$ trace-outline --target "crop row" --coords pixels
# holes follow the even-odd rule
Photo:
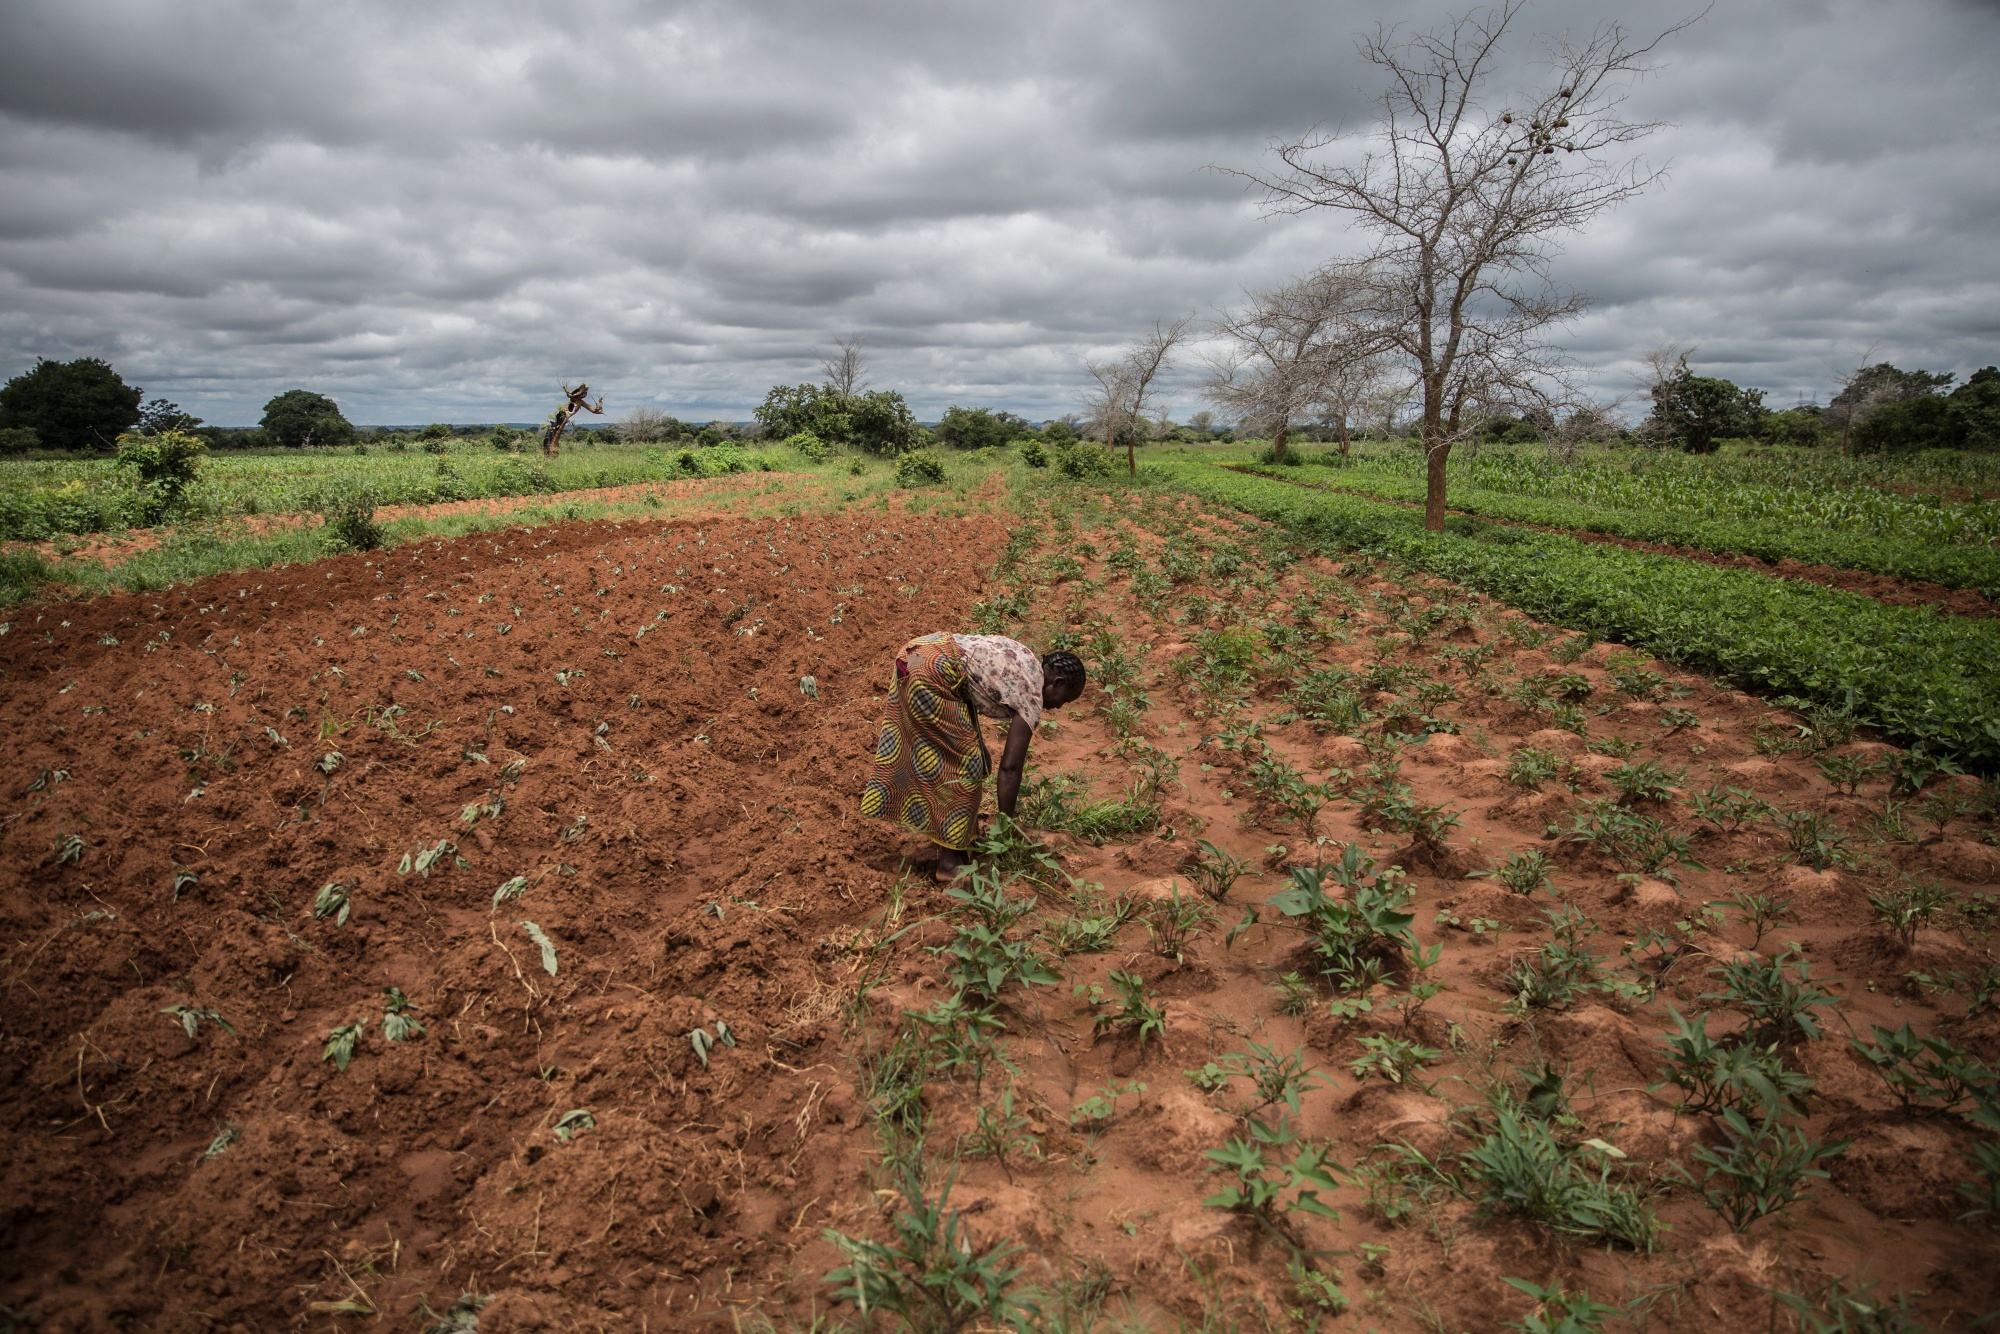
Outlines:
[[[1989,770],[2000,766],[2000,621],[1938,616],[1811,584],[1519,529],[1488,528],[1466,535],[1426,533],[1417,511],[1334,492],[1310,490],[1271,478],[1197,465],[1157,465],[1149,473],[1179,488],[1273,521],[1321,544],[1379,555],[1480,590],[1538,618],[1627,643],[1735,682],[1850,710],[1858,720]]]
[[[1915,538],[1881,536],[1848,528],[1803,523],[1793,518],[1761,517],[1740,507],[1724,508],[1729,517],[1714,517],[1690,508],[1622,509],[1549,494],[1524,494],[1518,489],[1494,489],[1457,483],[1449,495],[1452,509],[1496,519],[1599,533],[1632,540],[1666,543],[1775,561],[1788,559],[1926,581],[2000,595],[2000,549],[1934,536]],[[1422,501],[1423,479],[1362,470],[1290,467],[1261,469],[1276,476],[1385,500]],[[1904,498],[1869,491],[1857,493],[1855,505],[1865,507],[1884,499],[1907,504]],[[1950,514],[1922,506],[1931,510],[1944,525]]]
[[[502,454],[358,454],[294,451],[283,454],[225,455],[204,460],[201,477],[185,493],[177,518],[195,520],[321,509],[330,495],[365,491],[376,504],[395,505],[562,492],[737,471],[763,466],[763,460],[728,444],[708,448],[588,451],[544,459]],[[149,497],[107,459],[0,464],[0,540],[43,540],[57,535],[114,531],[140,524]]]
[[[1455,452],[1449,468],[1454,486],[1634,511],[1668,510],[1797,528],[1819,528],[1908,541],[1984,544],[2000,538],[2000,500],[1953,497],[1969,489],[1990,491],[2000,480],[1993,461],[1967,454],[1893,460],[1851,458],[1825,451],[1730,449],[1709,457],[1651,450],[1585,448],[1569,463],[1504,445]],[[1344,469],[1404,479],[1419,479],[1425,470],[1421,452],[1410,447],[1363,446],[1354,450]],[[1337,455],[1307,455],[1314,462],[1336,462]]]

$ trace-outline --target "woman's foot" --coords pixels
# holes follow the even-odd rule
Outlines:
[[[939,884],[948,884],[969,864],[964,853],[955,849],[940,847],[934,878]]]

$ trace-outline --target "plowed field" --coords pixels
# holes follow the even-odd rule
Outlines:
[[[1993,835],[1969,794],[1937,824],[1890,804],[1880,775],[1838,795],[1805,752],[1758,754],[1756,734],[1790,735],[1762,702],[1599,645],[1567,643],[1460,589],[1298,552],[1272,531],[1158,496],[1078,500],[1053,492],[1008,518],[864,507],[825,517],[564,525],[416,545],[142,595],[14,608],[0,647],[0,754],[5,756],[0,1122],[9,1128],[0,1225],[0,1303],[42,1330],[426,1329],[659,1329],[856,1316],[820,1279],[848,1257],[823,1235],[891,1236],[901,1163],[923,1162],[977,1250],[1008,1241],[1044,1320],[1492,1331],[1533,1305],[1503,1277],[1588,1290],[1653,1329],[1766,1330],[1785,1292],[1872,1281],[1945,1329],[2000,1306],[1991,1218],[1965,1218],[1978,1133],[1953,1106],[1900,1100],[1846,1039],[1907,1022],[1977,1062],[2000,1064],[2000,1015],[1957,982],[1991,966]],[[908,637],[974,625],[1076,644],[1100,681],[1035,742],[1030,796],[1060,867],[1009,887],[1036,907],[1004,934],[1041,952],[1058,983],[1001,988],[1001,1043],[987,1066],[950,1057],[937,1014],[966,907],[929,882],[917,841],[856,813],[891,658]],[[1711,969],[1807,961],[1820,1034],[1775,1033],[1787,1069],[1812,1080],[1787,1117],[1813,1139],[1851,1142],[1791,1204],[1735,1229],[1703,1199],[1697,1149],[1729,1144],[1723,1119],[1661,1073],[1674,1006],[1728,1041],[1750,1023]],[[1427,968],[1391,951],[1375,981],[1334,980],[1274,899],[1292,868],[1338,862],[1344,848],[1404,872]],[[1504,1110],[1523,1106],[1570,1169],[1624,1189],[1656,1223],[1612,1239],[1499,1203],[1479,1165]],[[1258,1123],[1331,1148],[1334,1219],[1278,1206],[1263,1218],[1212,1206],[1219,1150]],[[1613,770],[1650,759],[1678,777],[1673,794],[1620,806],[1689,841],[1666,860],[1558,835],[1617,795]],[[1948,897],[1899,937],[1867,898],[1912,876]],[[1253,1091],[1257,1047],[1319,1070],[1290,1109]],[[1549,883],[1519,894],[1471,874],[1523,850],[1547,854]],[[1755,792],[1771,813],[1700,819],[1689,798],[1716,785]],[[1195,893],[1201,839],[1245,863],[1217,904]],[[1591,959],[1548,995],[1521,986],[1565,942]],[[1816,811],[1834,853],[1800,852],[1783,816]],[[1115,998],[1134,978],[1158,1024],[1121,1021]],[[1128,818],[1121,834],[1091,824],[1081,783]],[[1508,778],[1523,747],[1553,766],[1533,785]],[[1740,903],[1760,894],[1783,909],[1759,932]],[[1331,781],[1319,809],[1286,783]]]

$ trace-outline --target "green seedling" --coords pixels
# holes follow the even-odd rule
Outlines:
[[[1537,849],[1511,851],[1505,859],[1486,870],[1472,873],[1474,877],[1492,879],[1499,885],[1516,894],[1530,895],[1539,890],[1547,890],[1553,893],[1553,886],[1548,873],[1551,864],[1546,854]]]
[[[1343,991],[1360,991],[1382,978],[1386,959],[1403,954],[1416,955],[1420,950],[1412,925],[1415,915],[1406,911],[1414,895],[1407,885],[1400,884],[1396,867],[1377,872],[1374,862],[1354,844],[1346,844],[1340,860],[1325,867],[1296,867],[1290,873],[1290,883],[1269,901],[1307,935],[1322,963],[1322,973]],[[1325,892],[1328,879],[1348,892],[1339,899]]]
[[[1396,1084],[1405,1084],[1420,1089],[1428,1088],[1421,1076],[1426,1066],[1443,1055],[1442,1051],[1399,1036],[1377,1034],[1364,1036],[1359,1041],[1364,1050],[1363,1055],[1351,1062],[1349,1068],[1357,1079],[1379,1077]]]
[[[1605,779],[1619,792],[1621,800],[1628,804],[1643,802],[1668,802],[1685,782],[1685,769],[1666,769],[1654,760],[1616,766],[1606,772]]]
[[[1822,1033],[1812,1011],[1837,1005],[1835,998],[1812,981],[1809,963],[1790,950],[1772,960],[1753,956],[1731,961],[1709,971],[1710,976],[1722,979],[1723,991],[1703,994],[1701,1000],[1717,1002],[1744,1014],[1748,1021],[1747,1039],[1759,1043],[1818,1040]]]
[[[199,1162],[206,1163],[218,1158],[242,1137],[241,1127],[236,1122],[228,1122],[218,1131],[200,1157]]]
[[[431,871],[448,855],[452,856],[459,866],[468,865],[462,857],[456,857],[457,845],[449,840],[440,839],[433,847],[421,848],[414,853],[406,853],[398,864],[398,873],[405,875],[415,872],[427,880]]]
[[[1745,824],[1768,820],[1776,814],[1776,808],[1756,797],[1753,789],[1731,787],[1719,782],[1689,797],[1690,810],[1698,818],[1725,832],[1734,833]]]
[[[1187,949],[1214,920],[1215,912],[1208,902],[1199,898],[1184,898],[1176,881],[1167,899],[1155,900],[1144,914],[1144,923],[1156,953],[1180,963],[1184,962]]]
[[[1010,1159],[1018,1156],[1040,1157],[1040,1140],[1032,1131],[1030,1118],[1016,1110],[1013,1086],[1009,1085],[993,1106],[981,1106],[976,1109],[974,1130],[966,1137],[965,1148],[970,1155],[992,1157],[1001,1168],[1010,1185],[1013,1180]]]
[[[1513,1213],[1563,1233],[1596,1238],[1642,1251],[1650,1250],[1660,1224],[1642,1194],[1611,1179],[1612,1164],[1626,1155],[1603,1140],[1587,1140],[1573,1150],[1563,1147],[1548,1124],[1503,1106],[1494,1113],[1493,1131],[1463,1155],[1467,1190],[1488,1213]],[[1596,1156],[1598,1167],[1594,1175],[1580,1160],[1586,1150]]]
[[[1504,984],[1513,991],[1516,1009],[1567,1007],[1577,996],[1605,989],[1603,958],[1586,944],[1597,929],[1596,924],[1571,903],[1545,913],[1553,935],[1533,952],[1518,958],[1505,975]]]
[[[350,914],[351,906],[351,894],[348,886],[330,881],[317,892],[311,909],[313,917],[320,920],[333,917],[336,927],[344,926]]]
[[[1673,879],[1672,868],[1678,864],[1705,870],[1691,855],[1691,839],[1654,817],[1626,808],[1613,798],[1589,802],[1573,814],[1571,826],[1567,831],[1551,824],[1549,833],[1562,835],[1570,841],[1589,845],[1625,870]]]
[[[1252,869],[1251,860],[1236,857],[1208,840],[1198,840],[1199,855],[1188,871],[1199,890],[1209,898],[1219,902],[1226,899],[1235,882]]]
[[[1250,1139],[1232,1138],[1223,1148],[1206,1151],[1216,1165],[1208,1169],[1211,1173],[1234,1171],[1234,1179],[1202,1201],[1204,1206],[1230,1210],[1251,1217],[1297,1250],[1298,1242],[1282,1219],[1286,1213],[1299,1212],[1337,1220],[1338,1212],[1320,1198],[1320,1192],[1339,1189],[1333,1173],[1340,1170],[1326,1144],[1300,1144],[1288,1120],[1272,1125],[1254,1119],[1249,1122]]]
[[[1141,1054],[1150,1038],[1165,1038],[1165,1010],[1151,1002],[1143,976],[1123,971],[1112,971],[1106,977],[1118,996],[1115,1009],[1101,1012],[1098,1007],[1108,1004],[1102,990],[1094,984],[1076,989],[1094,1013],[1094,1030],[1100,1033],[1120,1027],[1128,1028],[1136,1034]]]
[[[1938,916],[1953,906],[1957,896],[1948,886],[1933,880],[1921,880],[1902,873],[1895,883],[1866,896],[1879,921],[1890,929],[1905,949],[1913,947],[1918,931],[1931,927]]]
[[[1097,1129],[1109,1124],[1114,1117],[1118,1100],[1125,1096],[1146,1092],[1147,1084],[1136,1081],[1120,1081],[1113,1079],[1100,1088],[1098,1092],[1072,1108],[1069,1119],[1072,1126],[1082,1129]]]
[[[182,891],[196,886],[199,882],[198,873],[174,863],[172,873],[170,902],[177,902]]]
[[[427,1303],[421,1303],[422,1313],[430,1319],[423,1329],[423,1334],[478,1334],[478,1312],[493,1298],[491,1294],[464,1292],[442,1313],[431,1310]]]
[[[335,1028],[328,1033],[322,1053],[322,1060],[333,1062],[337,1071],[345,1072],[367,1022],[363,1019],[350,1022]]]
[[[1975,1143],[1964,1155],[1975,1169],[1975,1176],[1955,1187],[1957,1192],[1974,1206],[1959,1218],[1964,1219],[2000,1217],[2000,1138]]]
[[[703,1027],[692,1030],[688,1035],[691,1046],[704,1069],[710,1066],[710,1054],[718,1044],[731,1048],[737,1047],[736,1038],[725,1022],[718,1019],[715,1024],[716,1033],[712,1036]]]
[[[1768,1110],[1754,1122],[1734,1107],[1722,1111],[1723,1129],[1729,1141],[1720,1147],[1697,1146],[1693,1156],[1704,1169],[1703,1194],[1708,1205],[1726,1218],[1734,1231],[1741,1231],[1760,1218],[1777,1213],[1810,1196],[1805,1184],[1810,1178],[1827,1179],[1830,1173],[1815,1164],[1845,1151],[1851,1141],[1812,1140],[1780,1114]]]
[[[1527,1295],[1537,1305],[1520,1320],[1505,1322],[1503,1328],[1521,1331],[1525,1334],[1603,1334],[1605,1320],[1622,1312],[1619,1307],[1594,1301],[1586,1289],[1571,1291],[1556,1283],[1543,1287],[1522,1279],[1509,1277],[1502,1280]]]
[[[414,1040],[423,1036],[427,1030],[416,1016],[420,1009],[397,987],[391,986],[384,989],[384,1015],[381,1028],[386,1041],[393,1042]]]
[[[1692,710],[1679,706],[1668,706],[1662,712],[1660,721],[1667,734],[1671,736],[1687,730],[1698,729],[1702,726],[1699,717]]]
[[[1814,1082],[1807,1076],[1787,1069],[1776,1044],[1763,1045],[1718,1042],[1707,1033],[1707,1014],[1698,1014],[1691,1019],[1668,1007],[1675,1031],[1661,1037],[1667,1051],[1667,1064],[1658,1072],[1683,1091],[1686,1111],[1715,1112],[1731,1109],[1776,1109],[1787,1105],[1800,1106]]]
[[[492,897],[492,906],[495,910],[504,903],[520,897],[528,886],[528,881],[526,875],[517,875],[498,885]]]
[[[559,1141],[566,1144],[571,1142],[578,1134],[595,1128],[596,1124],[593,1113],[587,1109],[577,1108],[564,1113],[553,1125],[552,1132]]]
[[[55,850],[55,861],[57,865],[78,864],[84,851],[89,847],[81,835],[72,833],[58,835],[54,842]]]
[[[325,776],[330,778],[335,771],[344,763],[345,757],[341,751],[331,751],[326,753],[315,763],[314,767]]]
[[[1304,1014],[1312,1005],[1317,995],[1312,983],[1295,971],[1288,971],[1274,980],[1273,985],[1279,993],[1281,1010],[1286,1014],[1295,1016]]]
[[[1008,1263],[1020,1248],[1004,1241],[983,1249],[975,1246],[960,1213],[948,1206],[952,1182],[948,1179],[935,1202],[928,1201],[916,1169],[906,1166],[899,1181],[902,1206],[889,1223],[890,1238],[882,1243],[826,1228],[822,1236],[840,1252],[847,1262],[824,1277],[838,1299],[852,1301],[864,1322],[887,1316],[907,1328],[954,1331],[972,1328],[1030,1328],[1041,1314],[1034,1292],[1018,1287],[1022,1267]]]
[[[1850,1038],[1850,1046],[1878,1073],[1906,1111],[1919,1108],[1953,1110],[1970,1095],[1989,1102],[2000,1095],[2000,1074],[1942,1036],[1916,1034],[1907,1022],[1894,1031],[1871,1024],[1872,1044]]]
[[[173,1016],[181,1025],[190,1041],[197,1038],[200,1023],[204,1021],[211,1022],[233,1035],[237,1031],[221,1014],[211,1007],[196,1007],[183,1004],[175,1004],[160,1009],[161,1014]]]
[[[558,974],[558,957],[557,952],[550,938],[542,928],[534,922],[523,920],[517,923],[539,949],[542,966],[547,974],[553,977]]]
[[[1886,773],[1889,767],[1887,763],[1860,755],[1823,756],[1816,759],[1815,764],[1821,774],[1835,790],[1847,795],[1856,795],[1860,786],[1870,780]]]
[[[1758,950],[1765,935],[1776,925],[1787,922],[1797,924],[1798,917],[1791,901],[1753,893],[1741,888],[1733,890],[1729,899],[1709,902],[1705,907],[1717,910],[1725,904],[1736,908],[1741,922],[1753,929],[1752,951]]]

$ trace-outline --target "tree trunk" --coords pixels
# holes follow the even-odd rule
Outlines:
[[[1350,447],[1350,433],[1347,415],[1343,412],[1339,418],[1339,455],[1344,460],[1349,457]]]
[[[1286,462],[1286,447],[1288,435],[1288,421],[1280,418],[1274,437],[1272,447],[1272,462],[1280,466]]]
[[[1447,485],[1446,467],[1450,450],[1439,404],[1432,392],[1432,386],[1427,383],[1422,428],[1422,437],[1426,454],[1426,478],[1427,484],[1424,526],[1430,532],[1442,532],[1446,515]]]

